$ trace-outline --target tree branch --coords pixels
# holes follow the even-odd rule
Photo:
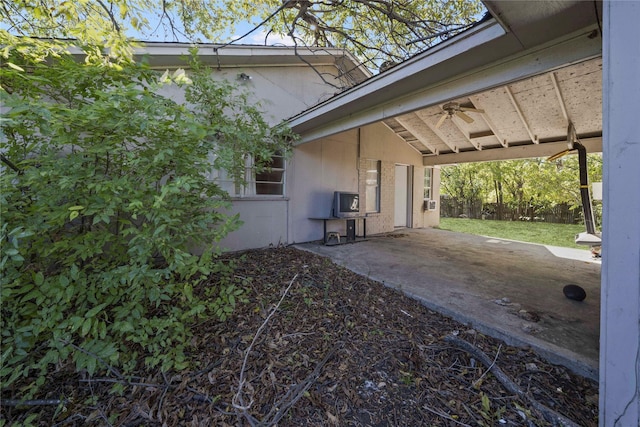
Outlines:
[[[101,358],[97,355],[82,348],[76,345],[69,341],[63,340],[59,340],[63,343],[70,346],[75,349],[89,356],[93,357],[105,366],[109,372],[110,372],[120,379],[124,379],[122,375],[118,370],[107,363]]]
[[[279,400],[273,405],[269,413],[263,421],[263,426],[275,426],[287,413],[292,406],[298,401],[317,379],[326,363],[330,360],[337,351],[343,344],[342,340],[335,345],[316,366],[314,370],[300,383],[293,387]]]
[[[31,400],[9,399],[2,399],[0,402],[0,406],[9,406],[13,407],[28,406],[55,406],[68,403],[68,401],[64,399],[48,399]]]
[[[234,397],[233,396],[232,404],[236,409],[245,410],[249,408],[252,404],[244,405],[243,403],[242,394],[245,381],[244,376],[249,355],[260,334],[268,322],[278,309],[295,281],[298,275],[296,274],[288,285],[276,306],[272,310],[257,331],[249,346],[246,350],[241,369],[239,379],[238,390]]]
[[[23,171],[19,168],[7,158],[3,155],[0,154],[0,160],[4,163],[10,168],[19,174],[19,175],[23,173]]]
[[[120,25],[118,23],[112,11],[100,0],[96,0],[98,4],[102,7],[109,17],[113,25],[116,32],[120,33],[121,31]]]
[[[445,342],[452,344],[462,349],[471,354],[481,361],[494,375],[503,386],[510,392],[521,398],[525,399],[536,409],[541,412],[547,421],[555,424],[559,423],[566,427],[579,427],[578,424],[557,412],[540,403],[524,391],[516,384],[482,351],[470,343],[462,339],[452,335],[445,336]]]

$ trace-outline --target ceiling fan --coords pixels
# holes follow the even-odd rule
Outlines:
[[[448,102],[443,105],[442,108],[445,113],[439,120],[436,125],[436,129],[442,125],[446,119],[451,117],[456,116],[468,123],[471,123],[475,120],[463,112],[471,112],[484,113],[484,110],[470,107],[465,107],[456,102]]]

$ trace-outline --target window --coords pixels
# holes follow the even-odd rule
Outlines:
[[[275,155],[262,172],[258,173],[254,173],[252,159],[248,156],[245,162],[245,168],[244,172],[246,184],[244,185],[240,182],[235,182],[227,172],[222,170],[217,171],[213,171],[211,175],[217,182],[223,190],[233,197],[241,197],[259,195],[275,195],[280,196],[284,195],[285,158],[281,155]]]
[[[366,160],[365,190],[366,194],[365,198],[366,202],[366,213],[376,212],[380,212],[380,187],[381,165],[381,161],[375,160]]]
[[[424,171],[424,200],[430,200],[432,195],[432,177],[433,169],[431,168],[425,168]]]
[[[267,165],[265,170],[255,175],[255,194],[262,195],[283,195],[284,185],[285,159],[280,154],[272,157],[271,162]]]
[[[211,176],[220,187],[224,191],[232,197],[239,197],[245,195],[245,188],[240,181],[234,179],[234,177],[227,171],[223,169],[212,169]],[[251,171],[250,170],[250,163],[245,159],[245,165],[243,173],[246,180],[247,170]]]

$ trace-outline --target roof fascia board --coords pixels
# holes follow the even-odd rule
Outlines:
[[[330,116],[320,117],[303,121],[303,116],[298,116],[298,121],[290,121],[290,127],[302,136],[298,144],[310,142],[324,137],[414,111],[509,83],[591,58],[601,56],[602,52],[602,45],[600,37],[590,38],[596,26],[590,26],[580,31],[531,49],[513,54],[487,65],[448,77],[405,96],[400,96],[388,101],[373,104],[368,108],[357,109],[334,106],[338,113],[337,119],[329,120]],[[464,62],[464,55],[458,58]],[[477,52],[470,52],[471,56]]]
[[[567,141],[555,142],[498,148],[479,151],[472,151],[438,155],[439,156],[423,156],[423,165],[428,166],[447,165],[461,163],[489,161],[519,159],[541,157],[547,157],[567,149]],[[580,139],[580,141],[590,153],[602,152],[602,137]]]
[[[358,63],[351,54],[342,49],[330,48],[315,49],[273,46],[233,45],[200,44],[172,43],[148,43],[134,49],[134,54],[137,58],[146,56],[151,59],[156,66],[185,66],[184,57],[190,56],[190,49],[194,47],[198,48],[198,57],[206,63],[220,63],[221,67],[252,65],[284,66],[288,65],[307,66],[305,62],[301,61],[300,57],[314,65],[335,65],[338,59],[346,59],[351,62],[353,68],[359,68]]]
[[[489,20],[466,32],[396,66],[364,82],[352,89],[337,95],[324,103],[319,104],[287,121],[292,128],[300,127],[305,128],[304,124],[320,117],[332,111],[356,104],[380,102],[380,97],[397,95],[400,87],[403,93],[407,93],[420,87],[422,79],[418,78],[426,70],[443,63],[464,53],[484,45],[507,34],[496,20]]]

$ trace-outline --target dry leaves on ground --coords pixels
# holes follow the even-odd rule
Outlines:
[[[247,293],[248,303],[240,304],[228,321],[204,320],[197,326],[192,342],[193,369],[168,373],[142,371],[126,382],[111,377],[87,378],[66,365],[50,378],[38,399],[61,399],[65,403],[57,406],[3,407],[0,420],[18,421],[36,413],[38,425],[191,426],[373,426],[499,426],[538,426],[551,425],[531,399],[582,426],[597,426],[597,383],[570,373],[567,369],[547,363],[530,350],[511,347],[430,310],[400,293],[334,264],[330,260],[295,248],[276,248],[226,255],[239,260],[236,275],[251,279]],[[522,391],[521,396],[505,387],[478,356],[445,338],[453,336],[462,339],[484,354]],[[118,394],[112,391],[115,382],[121,389]]]

